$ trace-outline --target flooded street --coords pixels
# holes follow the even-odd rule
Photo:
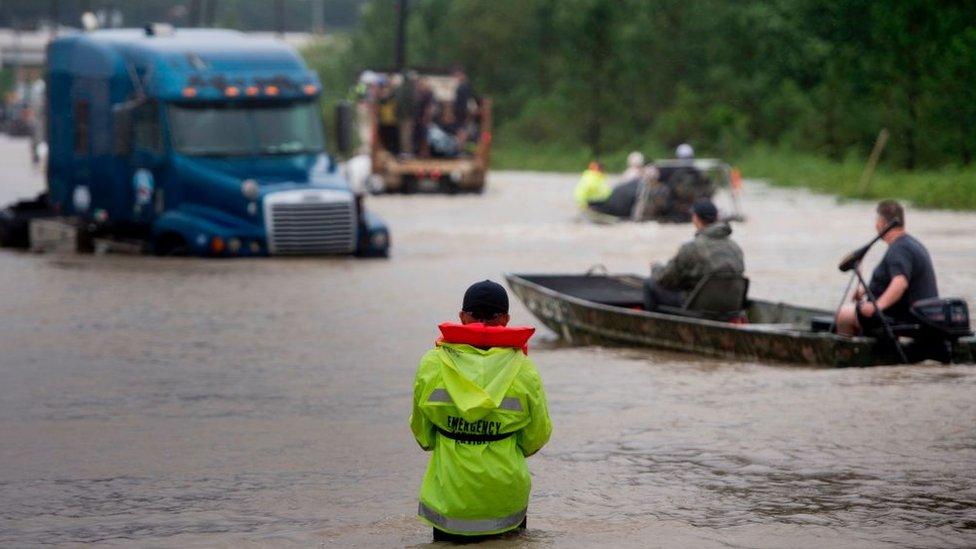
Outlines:
[[[72,545],[84,542],[132,546],[420,546],[430,542],[432,533],[415,518],[419,486],[428,456],[416,446],[408,427],[413,377],[419,358],[435,339],[437,322],[454,319],[467,284],[507,272],[581,271],[600,263],[613,272],[646,272],[651,260],[666,260],[692,233],[691,225],[594,226],[577,222],[572,196],[575,175],[496,172],[483,196],[381,196],[366,202],[391,225],[393,250],[390,260],[335,258],[213,260],[115,256],[56,256],[0,251],[0,546]],[[484,546],[633,547],[964,547],[976,545],[976,367],[930,365],[839,370],[738,363],[644,350],[564,347],[513,298],[513,323],[539,326],[531,352],[546,385],[554,427],[551,443],[529,461],[534,483],[526,535]],[[835,268],[840,257],[873,236],[873,205],[747,182],[743,196],[748,222],[735,226],[754,296],[833,309],[848,279]],[[909,210],[906,225],[933,253],[941,293],[976,300],[976,214]],[[0,204],[42,188],[42,178],[27,165],[26,142],[0,138]],[[865,262],[873,266],[885,247],[879,244]]]

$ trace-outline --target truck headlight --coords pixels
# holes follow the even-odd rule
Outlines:
[[[370,242],[371,246],[375,248],[380,249],[384,248],[388,243],[388,236],[386,232],[378,232],[373,234],[370,238]]]
[[[241,191],[243,196],[249,200],[256,200],[260,195],[260,187],[257,181],[253,179],[246,179],[241,184]]]

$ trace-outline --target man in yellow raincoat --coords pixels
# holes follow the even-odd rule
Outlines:
[[[581,209],[585,209],[594,204],[598,204],[607,200],[612,193],[612,189],[603,170],[601,162],[593,161],[589,165],[587,170],[583,172],[580,180],[574,190],[574,197],[578,205]]]
[[[525,458],[537,452],[550,438],[551,424],[540,376],[527,355],[527,343],[535,328],[509,327],[508,298],[503,286],[487,280],[472,285],[465,293],[459,323],[445,323],[439,326],[443,336],[422,359],[415,379],[411,429],[421,449],[433,452],[420,491],[419,518],[434,528],[434,540],[470,540],[524,528],[531,483]]]

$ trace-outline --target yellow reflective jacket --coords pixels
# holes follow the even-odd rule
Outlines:
[[[574,192],[574,196],[577,203],[581,208],[586,208],[590,203],[603,201],[609,198],[612,192],[612,188],[608,182],[605,174],[597,170],[588,169],[584,171],[579,182],[576,187]]]
[[[478,347],[464,343],[441,342],[422,357],[415,379],[411,429],[422,449],[433,452],[420,491],[419,518],[428,524],[449,533],[463,535],[481,535],[501,533],[518,527],[525,518],[531,484],[525,458],[535,453],[548,441],[552,429],[541,379],[532,362],[521,349],[513,347]],[[477,324],[463,327],[474,331],[487,328]]]

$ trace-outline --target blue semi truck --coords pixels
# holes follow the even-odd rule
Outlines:
[[[161,255],[251,256],[297,254],[354,254],[362,256],[386,256],[391,242],[386,224],[365,209],[325,147],[322,119],[318,101],[322,85],[293,48],[279,41],[253,38],[235,31],[148,26],[144,29],[97,30],[57,39],[48,48],[47,102],[49,131],[48,193],[39,201],[21,206],[23,217],[49,215],[76,220],[90,234],[145,241],[147,249]],[[17,217],[17,209],[7,209],[7,244]],[[42,206],[47,213],[29,212]]]

